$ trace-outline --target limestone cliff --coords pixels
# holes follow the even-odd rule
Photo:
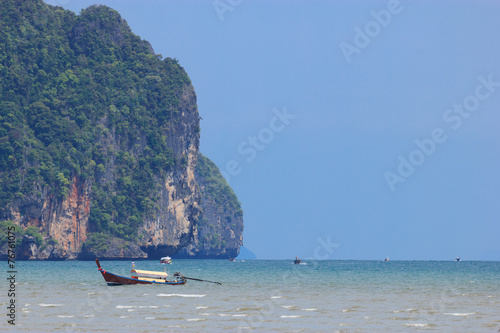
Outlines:
[[[150,44],[136,36],[116,11],[104,6],[92,6],[76,15],[59,7],[52,7],[39,0],[3,0],[0,4],[0,170],[0,221],[10,221],[21,227],[22,244],[21,259],[45,259],[49,260],[107,258],[158,258],[164,255],[171,255],[188,246],[185,256],[212,257],[236,256],[242,241],[242,211],[226,194],[219,197],[210,192],[210,175],[197,169],[200,129],[195,91],[186,73],[176,60],[155,55]],[[42,242],[35,243],[33,237],[39,235]],[[22,235],[22,230],[30,230],[30,235]],[[210,163],[202,157],[204,166]]]
[[[149,258],[159,258],[166,255],[171,255],[191,243],[193,235],[193,228],[199,218],[201,194],[195,179],[194,174],[197,162],[197,156],[199,148],[199,117],[196,105],[196,96],[192,85],[185,85],[180,96],[181,102],[175,119],[168,128],[169,137],[168,141],[172,148],[178,162],[175,168],[163,180],[158,194],[160,198],[155,213],[141,225],[139,233],[140,237],[139,242],[142,249],[148,254]]]
[[[62,258],[75,259],[87,237],[88,225],[88,220],[90,208],[90,189],[88,184],[83,184],[74,176],[67,198],[61,200],[49,192],[48,188],[37,190],[39,186],[35,186],[33,193],[37,193],[40,195],[32,194],[20,199],[13,200],[11,204],[2,211],[2,215],[3,219],[10,220],[15,224],[26,228],[31,226],[38,228],[43,235],[48,239],[54,240],[59,245],[47,253],[39,254],[40,259],[50,259],[54,250],[57,252],[57,258]],[[36,247],[25,256],[33,259],[38,257]]]
[[[195,174],[196,180],[200,187],[202,195],[202,201],[201,206],[202,210],[201,217],[198,224],[196,225],[193,242],[176,254],[175,258],[234,258],[239,254],[239,250],[243,243],[243,213],[241,205],[233,191],[222,176],[217,166],[210,160],[200,153],[198,156],[198,162]]]

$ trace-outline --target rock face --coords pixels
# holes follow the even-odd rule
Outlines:
[[[29,259],[36,259],[37,252],[37,246],[36,246],[34,237],[29,236],[25,235],[23,238],[21,245],[20,254],[21,257],[25,257]]]
[[[38,250],[37,254],[36,259],[41,260],[62,260],[71,259],[66,256],[67,251],[66,253],[65,249],[62,246],[56,245],[47,245],[39,250]],[[74,257],[70,258],[73,259]]]
[[[163,59],[154,53],[151,45],[133,34],[127,24],[116,11],[104,6],[91,6],[79,15],[45,4],[40,0],[3,0],[0,6],[0,21],[0,73],[3,79],[0,86],[0,145],[0,183],[10,185],[0,192],[0,221],[10,221],[24,229],[37,230],[43,239],[43,245],[37,244],[25,234],[18,259],[50,260],[108,258],[156,258],[177,253],[184,248],[182,255],[186,257],[235,257],[242,242],[242,211],[227,183],[221,196],[213,192],[214,186],[209,172],[219,172],[208,159],[202,156],[202,169],[197,169],[200,134],[200,124],[195,91],[187,75],[175,59]],[[15,50],[19,42],[29,50],[13,57],[4,50]],[[53,43],[44,48],[47,40]]]
[[[200,188],[202,195],[202,213],[198,223],[195,228],[194,239],[192,243],[174,256],[177,258],[214,258],[221,259],[234,258],[239,254],[239,250],[243,243],[243,213],[241,205],[233,191],[222,176],[216,165],[210,160],[200,153],[198,156],[198,163],[196,169],[195,176]]]
[[[39,192],[39,196],[34,195],[23,198],[25,199],[14,200],[8,208],[2,212],[2,218],[6,220],[11,220],[15,224],[26,228],[31,226],[36,227],[49,239],[55,240],[60,245],[56,247],[52,246],[41,253],[37,253],[32,246],[29,252],[23,244],[23,251],[18,255],[24,259],[56,259],[60,258],[75,259],[87,237],[89,213],[90,209],[90,188],[88,184],[83,184],[75,177],[70,185],[70,190],[68,195],[64,200],[59,200],[46,189]],[[50,249],[58,253],[46,252]]]
[[[101,249],[97,251],[88,251],[88,248],[84,245],[81,252],[79,254],[78,259],[83,260],[92,260],[96,258],[105,259],[147,259],[148,255],[140,249],[139,245],[129,242],[124,242],[123,240],[115,238],[108,238],[107,241],[106,246]]]
[[[163,256],[171,255],[192,242],[194,226],[199,219],[201,194],[197,185],[194,174],[197,162],[197,155],[199,147],[199,115],[196,106],[196,97],[193,87],[190,85],[183,88],[178,116],[169,129],[169,142],[178,161],[182,161],[175,168],[162,182],[159,197],[158,208],[155,214],[155,218],[149,219],[140,227],[139,233],[140,237],[139,242],[142,249],[147,252],[149,257],[158,259]]]

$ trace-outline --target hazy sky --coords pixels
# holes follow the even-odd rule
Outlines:
[[[271,1],[227,0],[207,1],[45,0],[76,12],[92,4],[101,3],[118,10],[138,36],[151,42],[155,52],[178,60],[188,73],[196,90],[201,121],[201,151],[218,165],[240,200],[244,210],[244,245],[262,259],[304,258],[331,259],[421,259],[453,260],[458,255],[464,260],[500,260],[500,22],[500,3],[493,1]]]

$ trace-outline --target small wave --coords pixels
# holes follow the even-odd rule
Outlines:
[[[250,307],[245,307],[241,308],[237,307],[235,311],[248,311],[255,310],[254,308]]]
[[[246,314],[233,314],[232,317],[245,317],[249,315]]]
[[[59,315],[56,317],[61,318],[73,318],[76,316],[72,315]]]
[[[62,304],[48,304],[43,303],[39,304],[39,306],[44,307],[59,307],[64,305]]]
[[[187,319],[187,321],[192,322],[203,321],[207,319],[201,318],[189,318],[191,319]]]
[[[405,326],[412,327],[426,327],[430,325],[426,323],[425,323],[406,323]]]
[[[122,305],[118,305],[116,306],[115,307],[115,308],[120,309],[125,309],[136,308],[136,306],[130,306]]]
[[[303,316],[297,315],[281,315],[280,318],[299,318]]]
[[[161,293],[156,296],[165,297],[180,297],[195,298],[199,298],[207,296],[205,294],[201,295],[191,294],[161,294]]]
[[[131,318],[128,316],[121,316],[118,318],[122,319]]]
[[[196,309],[206,309],[209,307],[205,306],[200,306],[196,307]]]
[[[475,314],[475,312],[471,313],[444,313],[444,315],[459,316],[467,316]]]
[[[158,306],[148,306],[148,308],[154,308],[155,309],[160,307]]]
[[[292,309],[297,307],[293,305],[283,305],[285,306],[281,306],[286,309]]]
[[[354,309],[343,309],[342,311],[343,313],[352,312],[356,312],[356,310]]]
[[[156,319],[156,317],[145,317],[146,320],[152,320]]]
[[[217,315],[221,317],[227,317],[232,315],[228,314],[221,313]]]
[[[271,296],[271,299],[279,299],[283,298],[283,296]]]
[[[300,309],[303,311],[316,311],[319,309],[315,308],[308,308],[304,309]]]

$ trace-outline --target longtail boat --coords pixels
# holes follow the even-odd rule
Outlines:
[[[102,275],[104,279],[109,286],[119,285],[142,284],[155,284],[178,285],[184,285],[186,282],[186,278],[179,273],[174,273],[174,280],[167,280],[168,275],[166,272],[150,271],[131,269],[131,278],[118,275],[108,272],[102,268],[98,259],[95,259],[96,263],[98,267],[98,270]]]

